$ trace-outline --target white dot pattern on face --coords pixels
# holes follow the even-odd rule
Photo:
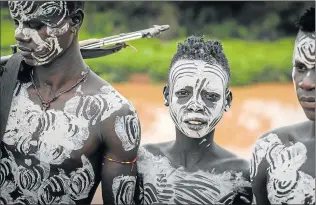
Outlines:
[[[172,68],[169,77],[169,81],[171,82],[170,91],[170,104],[169,108],[170,114],[179,130],[189,137],[195,138],[199,138],[204,136],[213,130],[222,117],[225,106],[225,95],[224,91],[226,88],[228,77],[225,71],[217,65],[212,65],[200,60],[179,60]],[[221,90],[220,94],[221,98],[212,108],[209,107],[202,101],[200,96],[201,88],[208,89],[210,85]],[[187,86],[192,87],[194,95],[189,101],[182,105],[177,102],[177,97],[174,93],[186,87]],[[198,130],[189,129],[183,120],[191,118],[201,118],[208,122],[206,126]],[[206,110],[204,114],[198,113],[194,113],[184,114],[182,110],[186,107],[191,106],[193,104]]]
[[[18,20],[19,24],[15,31],[15,35],[23,34],[25,39],[32,39],[37,46],[35,50],[32,55],[36,62],[33,63],[36,65],[41,65],[49,63],[56,56],[63,51],[59,43],[58,37],[66,33],[69,29],[69,24],[67,23],[61,26],[60,24],[64,19],[68,12],[67,5],[66,1],[54,2],[52,1],[44,3],[39,6],[35,5],[33,1],[13,1],[9,2],[10,12],[12,18],[21,18]],[[42,16],[49,18],[53,11],[57,11],[55,13],[59,14],[60,18],[58,22],[53,23],[48,21],[43,21],[43,23],[47,25],[47,33],[50,37],[46,39],[42,39],[37,30],[23,27],[23,22]],[[44,49],[45,53],[42,52]],[[31,13],[29,12],[34,11]]]

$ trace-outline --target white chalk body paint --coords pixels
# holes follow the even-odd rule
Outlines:
[[[123,148],[125,151],[129,151],[133,149],[138,145],[139,145],[140,139],[140,126],[138,121],[138,117],[135,112],[133,115],[119,116],[116,117],[115,124],[115,131],[120,140],[121,140]]]
[[[16,147],[16,152],[14,156],[9,150],[6,151],[7,157],[1,153],[0,164],[0,189],[1,197],[5,199],[9,205],[17,202],[22,199],[13,200],[10,195],[17,187],[24,196],[23,200],[27,200],[30,204],[48,204],[52,203],[56,204],[61,203],[74,204],[74,201],[87,198],[94,184],[95,178],[94,170],[87,157],[83,155],[81,157],[82,166],[68,174],[60,168],[52,173],[51,166],[58,167],[66,160],[71,158],[71,152],[82,149],[90,134],[89,128],[106,119],[123,106],[128,101],[110,86],[105,86],[100,88],[100,92],[94,95],[82,95],[81,86],[78,87],[75,96],[66,102],[63,110],[48,109],[45,113],[39,105],[33,103],[29,98],[27,89],[32,83],[22,84],[19,94],[13,98],[5,134],[3,140],[4,148],[12,146]],[[63,196],[56,196],[49,192],[64,192]],[[25,164],[21,163],[15,156],[23,156]],[[12,180],[8,178],[11,172],[14,176]],[[15,93],[20,88],[18,84]]]
[[[149,204],[153,202],[167,204],[219,204],[218,201],[229,195],[226,200],[232,200],[236,197],[237,193],[244,192],[244,187],[251,187],[251,184],[242,177],[242,173],[229,170],[223,173],[217,173],[213,170],[207,171],[200,170],[193,172],[186,171],[183,167],[175,168],[171,165],[169,159],[161,155],[155,156],[143,147],[139,149],[138,157],[139,156],[137,165],[138,171],[143,177],[143,200],[144,204]]]
[[[112,189],[114,198],[115,199],[114,203],[115,205],[122,204],[133,204],[133,201],[136,183],[136,177],[134,176],[128,176],[120,175],[122,176],[118,176],[113,179]]]
[[[289,146],[285,146],[276,134],[271,133],[267,136],[260,139],[256,142],[251,161],[251,180],[258,174],[258,168],[263,159],[267,160],[269,166],[267,170],[269,176],[267,184],[268,197],[271,204],[279,204],[283,203],[290,204],[304,204],[306,199],[309,198],[311,204],[315,203],[315,178],[307,174],[300,170],[300,167],[304,164],[307,159],[306,155],[307,151],[305,145],[300,142],[298,142]]]

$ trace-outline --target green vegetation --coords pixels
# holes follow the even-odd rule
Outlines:
[[[287,38],[281,38],[275,41],[246,41],[238,39],[221,39],[223,44],[224,50],[230,63],[231,69],[231,85],[246,85],[259,82],[283,82],[291,80],[291,60],[294,41],[294,36]],[[153,81],[165,81],[167,77],[170,61],[177,48],[177,42],[181,42],[186,38],[173,39],[175,40],[147,39],[143,39],[130,42],[132,46],[136,47],[138,51],[134,52],[132,48],[127,48],[115,54],[101,58],[88,60],[86,61],[96,73],[105,79],[111,82],[118,82],[127,80],[131,73],[148,73]],[[7,18],[2,18],[1,27],[1,55],[5,55],[10,54],[10,45],[15,43],[13,25]],[[104,34],[98,33],[90,34],[85,28],[84,24],[80,34],[80,40],[91,38],[104,37]],[[120,32],[113,32],[112,35],[118,34]],[[206,36],[207,40],[211,36]]]

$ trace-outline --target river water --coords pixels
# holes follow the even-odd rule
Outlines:
[[[217,125],[215,133],[215,140],[218,144],[244,158],[249,159],[253,144],[258,137],[271,129],[307,120],[297,100],[293,84],[288,84],[264,84],[241,87],[232,87],[233,97],[232,107],[229,112],[225,113],[221,122]],[[166,107],[164,106],[162,92],[163,84],[155,85],[144,83],[127,83],[125,84],[113,84],[114,88],[131,101],[138,112],[142,128],[142,140],[141,144],[148,143],[154,143],[173,140],[175,137],[175,129]],[[92,203],[97,204],[102,204],[101,191],[99,187]]]

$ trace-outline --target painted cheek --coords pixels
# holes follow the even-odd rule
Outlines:
[[[179,125],[180,121],[181,123],[181,118],[182,114],[181,111],[185,106],[186,105],[182,105],[177,102],[178,100],[179,99],[175,96],[174,95],[172,101],[173,99],[174,100],[173,102],[171,101],[170,107],[169,108],[173,117],[173,118],[175,122],[175,123]]]
[[[62,26],[63,27],[57,28],[47,27],[47,34],[52,37],[55,37],[63,35],[68,32],[69,28],[69,24],[67,23]]]
[[[32,38],[33,42],[37,45],[36,51],[42,50],[43,48],[47,46],[47,44],[41,37],[38,32],[34,29],[25,28],[23,33],[24,35],[28,35]]]
[[[218,103],[218,101],[216,102],[212,102],[208,100],[205,99],[204,102],[205,102],[205,106],[209,109],[215,109]]]
[[[292,72],[292,79],[294,82],[295,72],[296,74],[296,69],[297,68],[293,67]]]
[[[186,97],[178,98],[175,96],[176,100],[177,98],[176,103],[180,105],[184,105],[185,104],[189,101],[190,97]]]

